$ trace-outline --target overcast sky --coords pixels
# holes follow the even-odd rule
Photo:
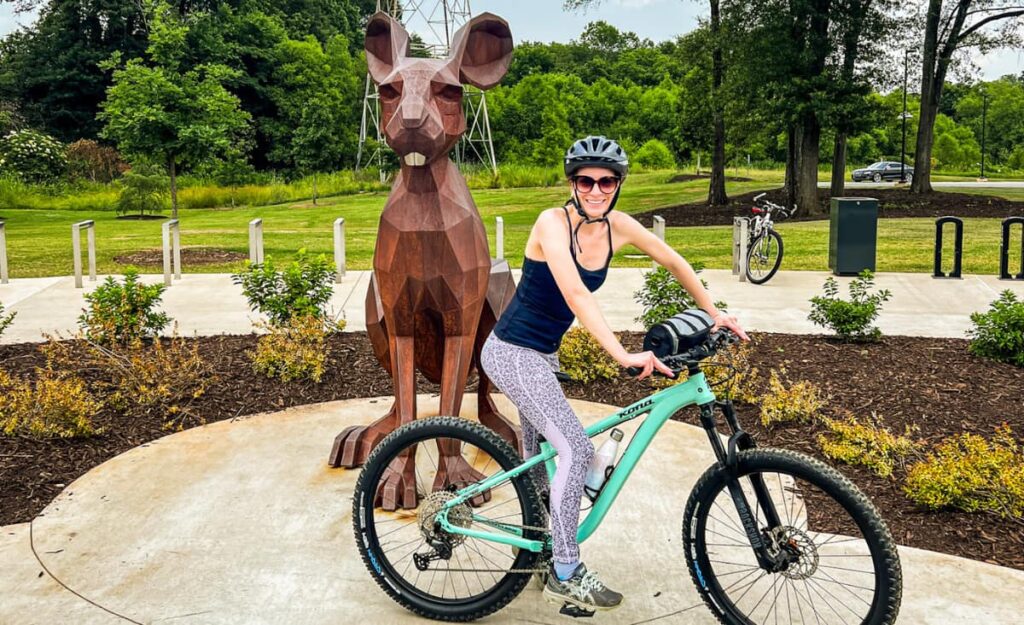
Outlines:
[[[696,28],[698,17],[704,14],[705,3],[694,0],[604,0],[598,8],[582,13],[563,12],[561,0],[471,0],[473,13],[488,11],[500,15],[509,22],[516,41],[566,42],[578,37],[587,23],[596,20],[605,20],[620,29],[636,32],[639,36],[660,42]],[[981,70],[980,77],[986,80],[993,80],[1007,74],[1019,75],[1024,69],[1024,52],[1020,49],[1006,49],[975,59]],[[11,4],[5,2],[0,5],[0,36],[32,22],[34,15],[15,15]],[[426,7],[432,4],[429,0],[423,0],[422,5]]]

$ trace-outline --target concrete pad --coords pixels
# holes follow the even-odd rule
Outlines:
[[[389,398],[333,402],[216,423],[164,437],[110,460],[74,482],[33,521],[31,545],[26,524],[0,528],[0,623],[111,623],[113,612],[138,623],[257,624],[413,623],[422,621],[393,602],[372,582],[355,549],[351,518],[351,496],[358,472],[328,468],[325,461],[334,435],[347,425],[366,423],[389,408]],[[681,518],[688,491],[712,458],[703,430],[671,421],[657,437],[599,531],[583,547],[584,558],[611,586],[627,594],[623,608],[596,618],[605,623],[665,622],[710,625],[715,622],[696,595],[686,570],[680,544]],[[912,549],[902,549],[906,589],[900,622],[917,624],[980,623],[996,625],[1017,623],[1024,610],[1024,572]],[[491,623],[566,623],[531,584],[511,605],[484,621]],[[615,409],[586,402],[571,401],[586,424]],[[418,408],[422,416],[436,414],[437,397],[419,396]],[[501,410],[515,414],[504,397],[495,396]],[[474,411],[468,396],[463,416],[472,418]]]
[[[937,280],[926,274],[884,273],[876,275],[876,287],[891,289],[892,299],[885,303],[876,324],[884,334],[963,338],[970,327],[970,313],[986,310],[1002,289],[1009,289],[1024,298],[1024,281],[1004,281],[992,276],[967,275],[961,280]],[[764,286],[741,282],[727,270],[706,270],[701,273],[715,301],[725,301],[747,330],[789,333],[827,333],[809,321],[810,299],[821,294],[829,272],[781,271]],[[233,284],[229,274],[184,274],[163,296],[162,308],[176,323],[180,335],[248,334],[260,316],[250,310],[240,286]],[[72,277],[16,280],[0,288],[0,301],[19,314],[0,340],[4,343],[43,341],[43,333],[73,334],[78,328],[77,320],[84,306],[83,294],[94,290],[104,276],[96,282],[86,282],[86,289],[75,289]],[[643,310],[636,302],[633,294],[642,287],[646,268],[612,268],[604,286],[595,294],[608,324],[616,331],[644,329],[636,320]],[[327,309],[334,317],[345,319],[349,331],[366,330],[365,301],[370,279],[370,271],[349,271],[341,284],[336,285]],[[837,277],[842,298],[847,298],[850,277]],[[141,276],[146,284],[162,281],[162,273]],[[514,269],[513,276],[518,281],[522,272]]]

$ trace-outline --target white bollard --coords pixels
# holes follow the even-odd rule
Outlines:
[[[346,273],[346,259],[344,218],[337,218],[334,222],[334,251],[335,267],[336,271],[335,278],[335,283],[341,283]]]
[[[665,241],[665,221],[663,217],[659,216],[654,216],[653,221],[653,227],[654,233],[660,240]],[[652,261],[652,268],[657,269],[658,265],[657,261]]]
[[[96,265],[94,224],[94,220],[86,220],[72,225],[75,284],[75,288],[83,288],[80,233],[82,229],[86,229],[87,233],[87,247],[89,271],[89,277],[90,281],[96,281]]]
[[[496,217],[496,259],[500,260],[504,259],[504,237],[503,218],[499,216],[500,217]]]
[[[263,223],[261,218],[256,218],[249,222],[249,258],[251,263],[256,264],[264,263],[263,234]]]
[[[172,260],[173,262],[173,271],[174,279],[181,279],[180,229],[179,220],[173,219],[164,223],[162,227],[163,257],[164,281],[166,285],[172,285]]]
[[[747,254],[749,239],[749,220],[744,217],[734,217],[733,245],[733,256],[732,271],[733,275],[739,275],[739,281],[743,282],[747,282],[746,273]]]
[[[7,284],[9,280],[7,260],[6,235],[5,230],[5,221],[0,219],[0,284]]]

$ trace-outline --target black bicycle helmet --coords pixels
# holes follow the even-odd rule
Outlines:
[[[588,136],[573,143],[568,149],[564,159],[564,169],[566,177],[570,178],[580,169],[587,167],[601,167],[615,172],[621,179],[625,178],[628,171],[628,160],[625,150],[615,141],[602,136]],[[570,202],[582,220],[577,225],[573,233],[573,240],[577,248],[582,251],[578,238],[579,229],[583,224],[607,222],[607,217],[616,204],[622,184],[616,190],[607,210],[602,216],[597,219],[589,217],[582,207],[574,186]]]
[[[628,159],[625,151],[617,142],[602,136],[589,136],[573,143],[567,151],[564,161],[564,169],[566,177],[570,178],[579,169],[590,166],[606,168],[611,170],[624,179],[628,171]]]

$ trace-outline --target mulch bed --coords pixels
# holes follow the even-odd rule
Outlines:
[[[1024,215],[1024,203],[1000,197],[959,193],[938,192],[926,195],[912,194],[905,189],[884,188],[880,189],[851,189],[844,192],[843,197],[870,197],[879,200],[879,218],[899,218],[903,217],[934,218],[950,215],[962,218],[975,217],[1004,217]],[[735,216],[750,216],[754,197],[763,192],[758,191],[729,197],[730,203],[724,206],[713,207],[703,203],[683,204],[659,208],[634,215],[645,226],[652,227],[654,215],[664,217],[667,226],[678,227],[693,226],[732,225]],[[767,191],[766,199],[782,206],[786,206],[786,196],[783,188]],[[785,221],[803,221],[827,219],[827,215],[808,215],[805,210],[800,214],[789,218]],[[831,198],[828,189],[820,189],[819,193],[823,210],[827,213]]]
[[[830,395],[825,416],[841,417],[848,411],[861,417],[876,413],[895,432],[902,433],[906,424],[920,427],[919,437],[933,444],[948,436],[969,432],[990,436],[998,425],[1008,422],[1019,437],[1024,431],[1024,370],[969,355],[966,340],[901,337],[886,337],[875,345],[842,344],[823,336],[756,333],[750,362],[765,376],[769,369],[785,366],[790,380],[808,379]],[[209,422],[315,402],[390,394],[392,382],[376,362],[364,331],[331,336],[329,364],[322,383],[284,383],[252,374],[245,351],[255,348],[255,335],[194,338],[216,377],[205,394],[193,403],[190,410]],[[94,419],[105,432],[90,439],[37,441],[22,437],[0,437],[0,525],[30,521],[70,482],[107,459],[167,433],[158,417],[126,418],[104,408]],[[874,500],[900,544],[948,553],[1024,570],[1024,524],[986,514],[923,511],[912,505],[899,490],[902,469],[889,481],[858,467],[840,464],[838,468]],[[789,425],[766,429],[759,425],[756,405],[738,404],[740,420],[762,445],[796,449],[827,461],[815,446],[821,426]],[[639,382],[623,376],[615,380],[565,386],[568,396],[622,407],[653,392],[647,381]],[[29,376],[44,362],[36,344],[0,345],[0,363],[13,375]],[[640,333],[624,333],[622,340],[628,348],[638,350],[643,340]],[[419,392],[436,392],[437,387],[420,378]],[[696,424],[696,409],[690,409],[678,418]],[[332,443],[325,439],[323,463]]]
[[[181,264],[190,266],[231,263],[248,259],[248,254],[215,248],[201,247],[181,247]],[[115,262],[125,265],[148,266],[157,266],[163,264],[163,250],[158,248],[139,251],[114,257]]]

